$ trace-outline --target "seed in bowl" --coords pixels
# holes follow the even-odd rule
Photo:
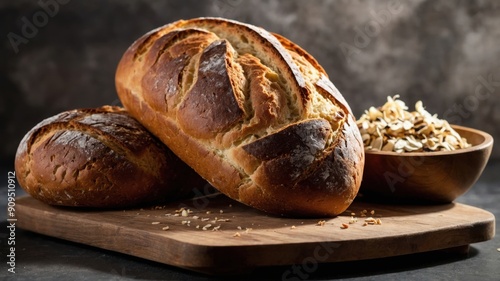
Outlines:
[[[392,151],[400,153],[404,152],[449,151],[472,146],[452,128],[447,121],[437,118],[437,114],[432,115],[424,109],[422,101],[415,102],[415,111],[409,112],[407,107],[403,101],[398,99],[399,95],[393,97],[388,97],[385,104],[377,108],[371,107],[358,119],[357,124],[363,139],[365,150],[373,150]]]

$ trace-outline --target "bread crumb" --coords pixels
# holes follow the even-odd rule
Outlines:
[[[177,212],[176,214],[172,215],[176,217],[180,216]]]
[[[157,221],[156,221],[155,222],[151,222],[151,224],[156,225],[161,223]]]
[[[241,234],[239,232],[235,232],[237,233],[233,234],[233,237],[241,237]]]
[[[210,219],[208,218],[201,218],[201,221],[208,221]]]
[[[296,226],[294,225],[292,225],[290,229],[296,229]]]
[[[382,223],[381,219],[377,219],[376,222],[377,225],[381,225]]]
[[[373,215],[375,214],[375,211],[373,210],[371,210],[370,214]]]
[[[356,217],[351,217],[350,222],[349,220],[349,224],[353,224],[357,222],[358,221]]]
[[[225,211],[221,210],[218,212],[222,214],[222,213]]]
[[[211,211],[206,211],[206,214],[211,214]]]
[[[353,212],[351,212],[351,216],[355,216],[356,214]]]
[[[364,222],[362,226],[367,226],[369,224],[365,222]]]
[[[188,216],[188,212],[186,210],[182,210],[181,215],[181,216],[186,217]]]
[[[248,233],[254,229],[251,228],[246,228],[245,232]]]
[[[316,225],[320,226],[324,226],[326,222],[325,220],[321,220],[319,221],[318,221]]]
[[[346,229],[350,226],[349,225],[345,223],[341,223],[343,224],[339,227],[342,229]]]
[[[237,227],[238,230],[242,230],[242,227],[240,226]]]
[[[196,216],[191,217],[194,219],[198,219],[199,217],[195,215]]]
[[[209,228],[213,225],[212,224],[208,224],[206,225],[201,229],[205,231],[209,229],[207,228]]]
[[[164,231],[169,230],[169,226],[164,226],[166,227],[162,227],[163,232]]]
[[[196,229],[199,229],[200,227],[200,225],[196,225]]]
[[[221,227],[221,225],[219,225],[215,227],[211,230],[214,231],[218,231]]]

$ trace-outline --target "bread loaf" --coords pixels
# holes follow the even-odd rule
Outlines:
[[[221,192],[234,199],[263,211],[286,216],[334,216],[344,211],[356,197],[362,177],[364,158],[363,144],[352,113],[346,101],[328,78],[324,70],[312,56],[286,38],[251,25],[217,18],[198,18],[174,22],[149,32],[132,44],[124,54],[118,66],[115,79],[118,94],[126,109],[183,160]]]
[[[193,188],[202,187],[204,181],[123,109],[118,107],[107,106],[96,109],[81,109],[64,112],[42,121],[26,134],[18,148],[15,161],[16,174],[20,185],[29,194],[35,198],[54,205],[110,208],[119,207],[127,207],[176,198],[190,193]]]

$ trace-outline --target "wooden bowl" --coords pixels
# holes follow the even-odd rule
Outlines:
[[[466,127],[453,125],[452,127],[463,137],[465,137],[472,146],[468,148],[451,151],[401,153],[381,151],[365,151],[365,165],[363,179],[360,189],[360,193],[363,197],[379,199],[386,201],[393,201],[409,203],[449,203],[470,189],[480,176],[490,156],[493,144],[492,136],[484,132]]]

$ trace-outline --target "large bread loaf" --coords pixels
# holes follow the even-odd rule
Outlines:
[[[183,160],[221,192],[238,201],[270,213],[291,216],[332,216],[343,212],[356,197],[362,177],[364,155],[362,141],[349,106],[314,58],[298,46],[283,37],[254,26],[217,18],[198,18],[178,21],[151,31],[134,42],[121,58],[116,75],[116,85],[119,97],[127,110]]]
[[[64,112],[42,121],[26,134],[18,148],[15,161],[16,174],[20,185],[33,197],[46,203],[55,205],[108,208],[127,207],[171,200],[188,195],[195,188],[201,188],[205,182],[122,108],[106,106],[101,108],[72,110]]]

